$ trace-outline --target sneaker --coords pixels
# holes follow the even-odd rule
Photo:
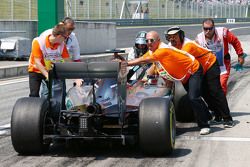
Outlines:
[[[209,112],[208,115],[208,119],[209,121],[213,120],[213,114]]]
[[[214,119],[214,121],[218,122],[222,122],[222,117],[218,116],[220,117],[215,116]]]
[[[200,135],[206,135],[210,133],[210,128],[202,128],[200,131]]]
[[[224,121],[223,126],[224,124],[224,128],[231,128],[235,125],[234,121],[230,121],[232,120],[228,121]]]
[[[224,123],[223,122],[222,118],[218,117],[215,117],[214,119],[210,121],[210,124],[216,125],[220,124]]]

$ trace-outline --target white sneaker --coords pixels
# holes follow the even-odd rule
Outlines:
[[[200,135],[206,135],[210,133],[210,128],[202,128],[200,131]]]

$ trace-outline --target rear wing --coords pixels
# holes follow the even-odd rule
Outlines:
[[[120,113],[120,117],[119,119],[121,124],[123,124],[124,118],[124,114],[126,110],[126,91],[127,75],[123,75],[123,70],[120,70],[120,63],[118,62],[91,62],[87,63],[83,62],[67,62],[63,63],[55,63],[53,69],[49,71],[49,96],[51,99],[52,95],[52,80],[54,79],[58,79],[62,80],[66,79],[87,78],[94,79],[99,78],[97,79],[108,78],[115,78],[117,79],[117,83],[118,95],[117,93],[118,99],[117,97],[118,103],[118,109]]]
[[[87,63],[83,62],[66,62],[64,63],[55,63],[53,68],[54,69],[50,71],[50,79],[66,79],[85,78],[117,78],[119,73],[119,62],[91,62]]]

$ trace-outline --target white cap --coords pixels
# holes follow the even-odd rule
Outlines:
[[[172,27],[170,27],[167,31],[163,32],[166,34],[171,35],[178,33],[181,29],[180,27],[176,26]]]

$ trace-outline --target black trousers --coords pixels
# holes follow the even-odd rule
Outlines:
[[[29,84],[30,92],[29,96],[32,97],[39,97],[39,93],[40,87],[42,80],[45,80],[46,79],[45,76],[39,73],[31,72],[29,72]]]
[[[52,99],[56,102],[60,104],[62,109],[65,109],[65,98],[66,94],[65,89],[66,91],[66,86],[65,81],[59,80],[54,80],[52,87]],[[41,87],[42,80],[46,80],[45,76],[39,73],[31,72],[29,72],[29,82],[30,92],[29,96],[32,97],[39,97],[40,85]],[[47,85],[44,85],[45,88],[47,92],[47,96],[43,98],[47,98],[48,94],[48,90]]]
[[[225,121],[232,120],[232,117],[231,117],[229,108],[227,100],[225,95],[222,89],[220,81],[220,70],[218,62],[216,61],[212,67],[208,70],[204,76],[203,85],[203,96],[210,110],[214,111],[215,117],[220,118],[222,117]]]
[[[208,108],[206,104],[203,100],[201,94],[202,96],[202,88],[203,70],[201,64],[200,66],[197,72],[196,72],[189,78],[188,82],[183,85],[187,92],[188,92],[188,96],[191,103],[191,105],[197,120],[197,123],[200,128],[204,128],[209,127],[208,121],[209,119],[209,112]]]

